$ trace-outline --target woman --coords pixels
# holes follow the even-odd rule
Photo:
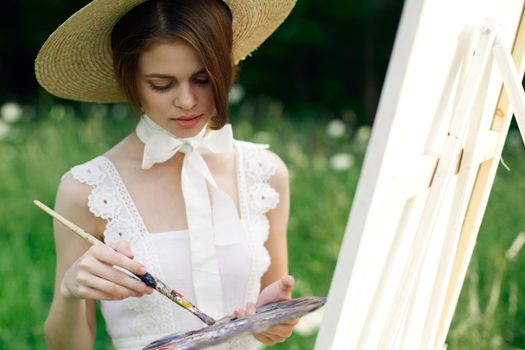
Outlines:
[[[89,232],[114,247],[116,251],[88,245],[59,224],[54,223],[57,258],[55,294],[45,326],[46,341],[50,349],[92,349],[94,340],[96,299],[100,301],[107,328],[116,349],[137,349],[169,333],[197,329],[204,326],[197,318],[115,267],[120,267],[139,275],[149,271],[180,292],[203,311],[216,319],[234,313],[241,317],[255,312],[255,305],[290,298],[294,280],[288,276],[286,234],[289,207],[288,176],[284,163],[264,146],[233,140],[228,120],[227,95],[235,77],[236,64],[269,36],[291,11],[294,1],[271,0],[258,2],[206,0],[160,0],[138,1],[95,0],[70,18],[44,44],[36,61],[36,74],[41,85],[54,95],[75,100],[105,102],[127,100],[141,115],[136,130],[103,155],[73,168],[63,178],[57,193],[56,210]],[[254,339],[266,344],[281,342],[289,336],[297,319],[273,327],[259,334],[220,345],[219,349],[250,349],[256,346]]]

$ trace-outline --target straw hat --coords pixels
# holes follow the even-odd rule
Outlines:
[[[130,10],[146,0],[94,0],[74,14],[67,20],[50,36],[41,49],[36,59],[35,66],[36,77],[41,86],[54,95],[68,99],[93,102],[118,102],[125,101],[114,76],[110,43],[111,31],[118,20]],[[286,18],[295,4],[296,0],[224,0],[231,10],[233,18],[233,60],[237,63],[258,47]]]

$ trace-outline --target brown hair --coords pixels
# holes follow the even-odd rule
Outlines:
[[[168,41],[181,40],[193,47],[196,51],[209,76],[214,98],[217,115],[213,118],[212,128],[219,129],[226,123],[228,115],[228,92],[234,82],[236,73],[236,67],[232,59],[232,19],[230,9],[219,0],[149,0],[137,6],[121,18],[115,25],[111,34],[111,46],[113,54],[113,66],[119,86],[131,105],[139,112],[141,108],[137,90],[136,75],[140,54],[150,48],[155,44]]]

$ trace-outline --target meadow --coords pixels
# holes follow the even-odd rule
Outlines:
[[[43,338],[43,325],[53,294],[55,256],[51,219],[33,205],[32,200],[37,199],[52,206],[56,189],[62,175],[74,165],[82,163],[105,151],[134,128],[136,117],[123,105],[106,106],[85,104],[72,106],[59,104],[43,103],[37,107],[22,107],[19,118],[3,118],[0,122],[0,290],[0,349],[45,349]],[[244,102],[232,109],[232,122],[236,138],[270,144],[272,150],[282,157],[290,171],[292,205],[289,226],[289,244],[290,272],[297,280],[294,296],[327,295],[352,199],[356,186],[370,130],[367,126],[355,127],[352,112],[336,117],[309,115],[297,119],[285,114],[282,104],[275,101],[261,100]],[[525,151],[517,131],[512,128],[502,157],[509,169],[500,166],[459,303],[447,341],[449,349],[525,349],[525,279],[521,276],[525,266],[525,254],[520,250],[523,243],[521,232],[525,230]],[[313,348],[316,332],[315,326],[295,333],[287,342],[277,345],[272,349],[306,350]],[[99,316],[96,349],[113,349]]]

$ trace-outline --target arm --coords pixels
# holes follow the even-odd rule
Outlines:
[[[112,265],[119,265],[131,271],[138,273],[142,266],[122,254],[131,255],[126,246],[119,247],[120,254],[104,247],[94,247],[70,232],[66,227],[55,221],[54,225],[56,252],[57,257],[56,264],[55,289],[52,304],[45,325],[45,339],[49,349],[92,349],[95,336],[95,312],[97,299],[122,299],[126,297],[143,295],[146,291],[145,285],[141,282],[135,281],[128,276],[113,268]],[[74,180],[71,175],[67,175],[62,182],[58,190],[55,210],[101,240],[105,222],[94,217],[87,208],[87,199],[91,188]]]
[[[256,305],[263,305],[272,302],[281,300],[290,299],[292,289],[294,284],[294,280],[288,273],[287,230],[290,203],[288,171],[283,161],[276,155],[272,153],[270,154],[276,159],[277,167],[275,175],[270,179],[269,183],[280,195],[279,205],[267,214],[270,225],[270,230],[268,239],[265,244],[271,258],[271,265],[261,279],[261,292]],[[293,327],[297,324],[298,320],[293,319],[271,327],[265,331],[254,335],[255,338],[266,345],[272,345],[278,342],[282,342],[291,335]],[[246,310],[237,309],[235,312],[238,317],[243,317],[247,315],[254,314],[256,308],[253,303],[248,303]]]
[[[268,212],[267,216],[269,220],[270,226],[268,239],[265,244],[271,258],[271,265],[261,279],[261,291],[272,283],[288,275],[287,229],[290,205],[289,180],[288,170],[284,163],[277,155],[270,153],[275,159],[277,166],[276,173],[270,178],[269,182],[270,186],[278,192],[280,197],[279,203],[276,208]]]

